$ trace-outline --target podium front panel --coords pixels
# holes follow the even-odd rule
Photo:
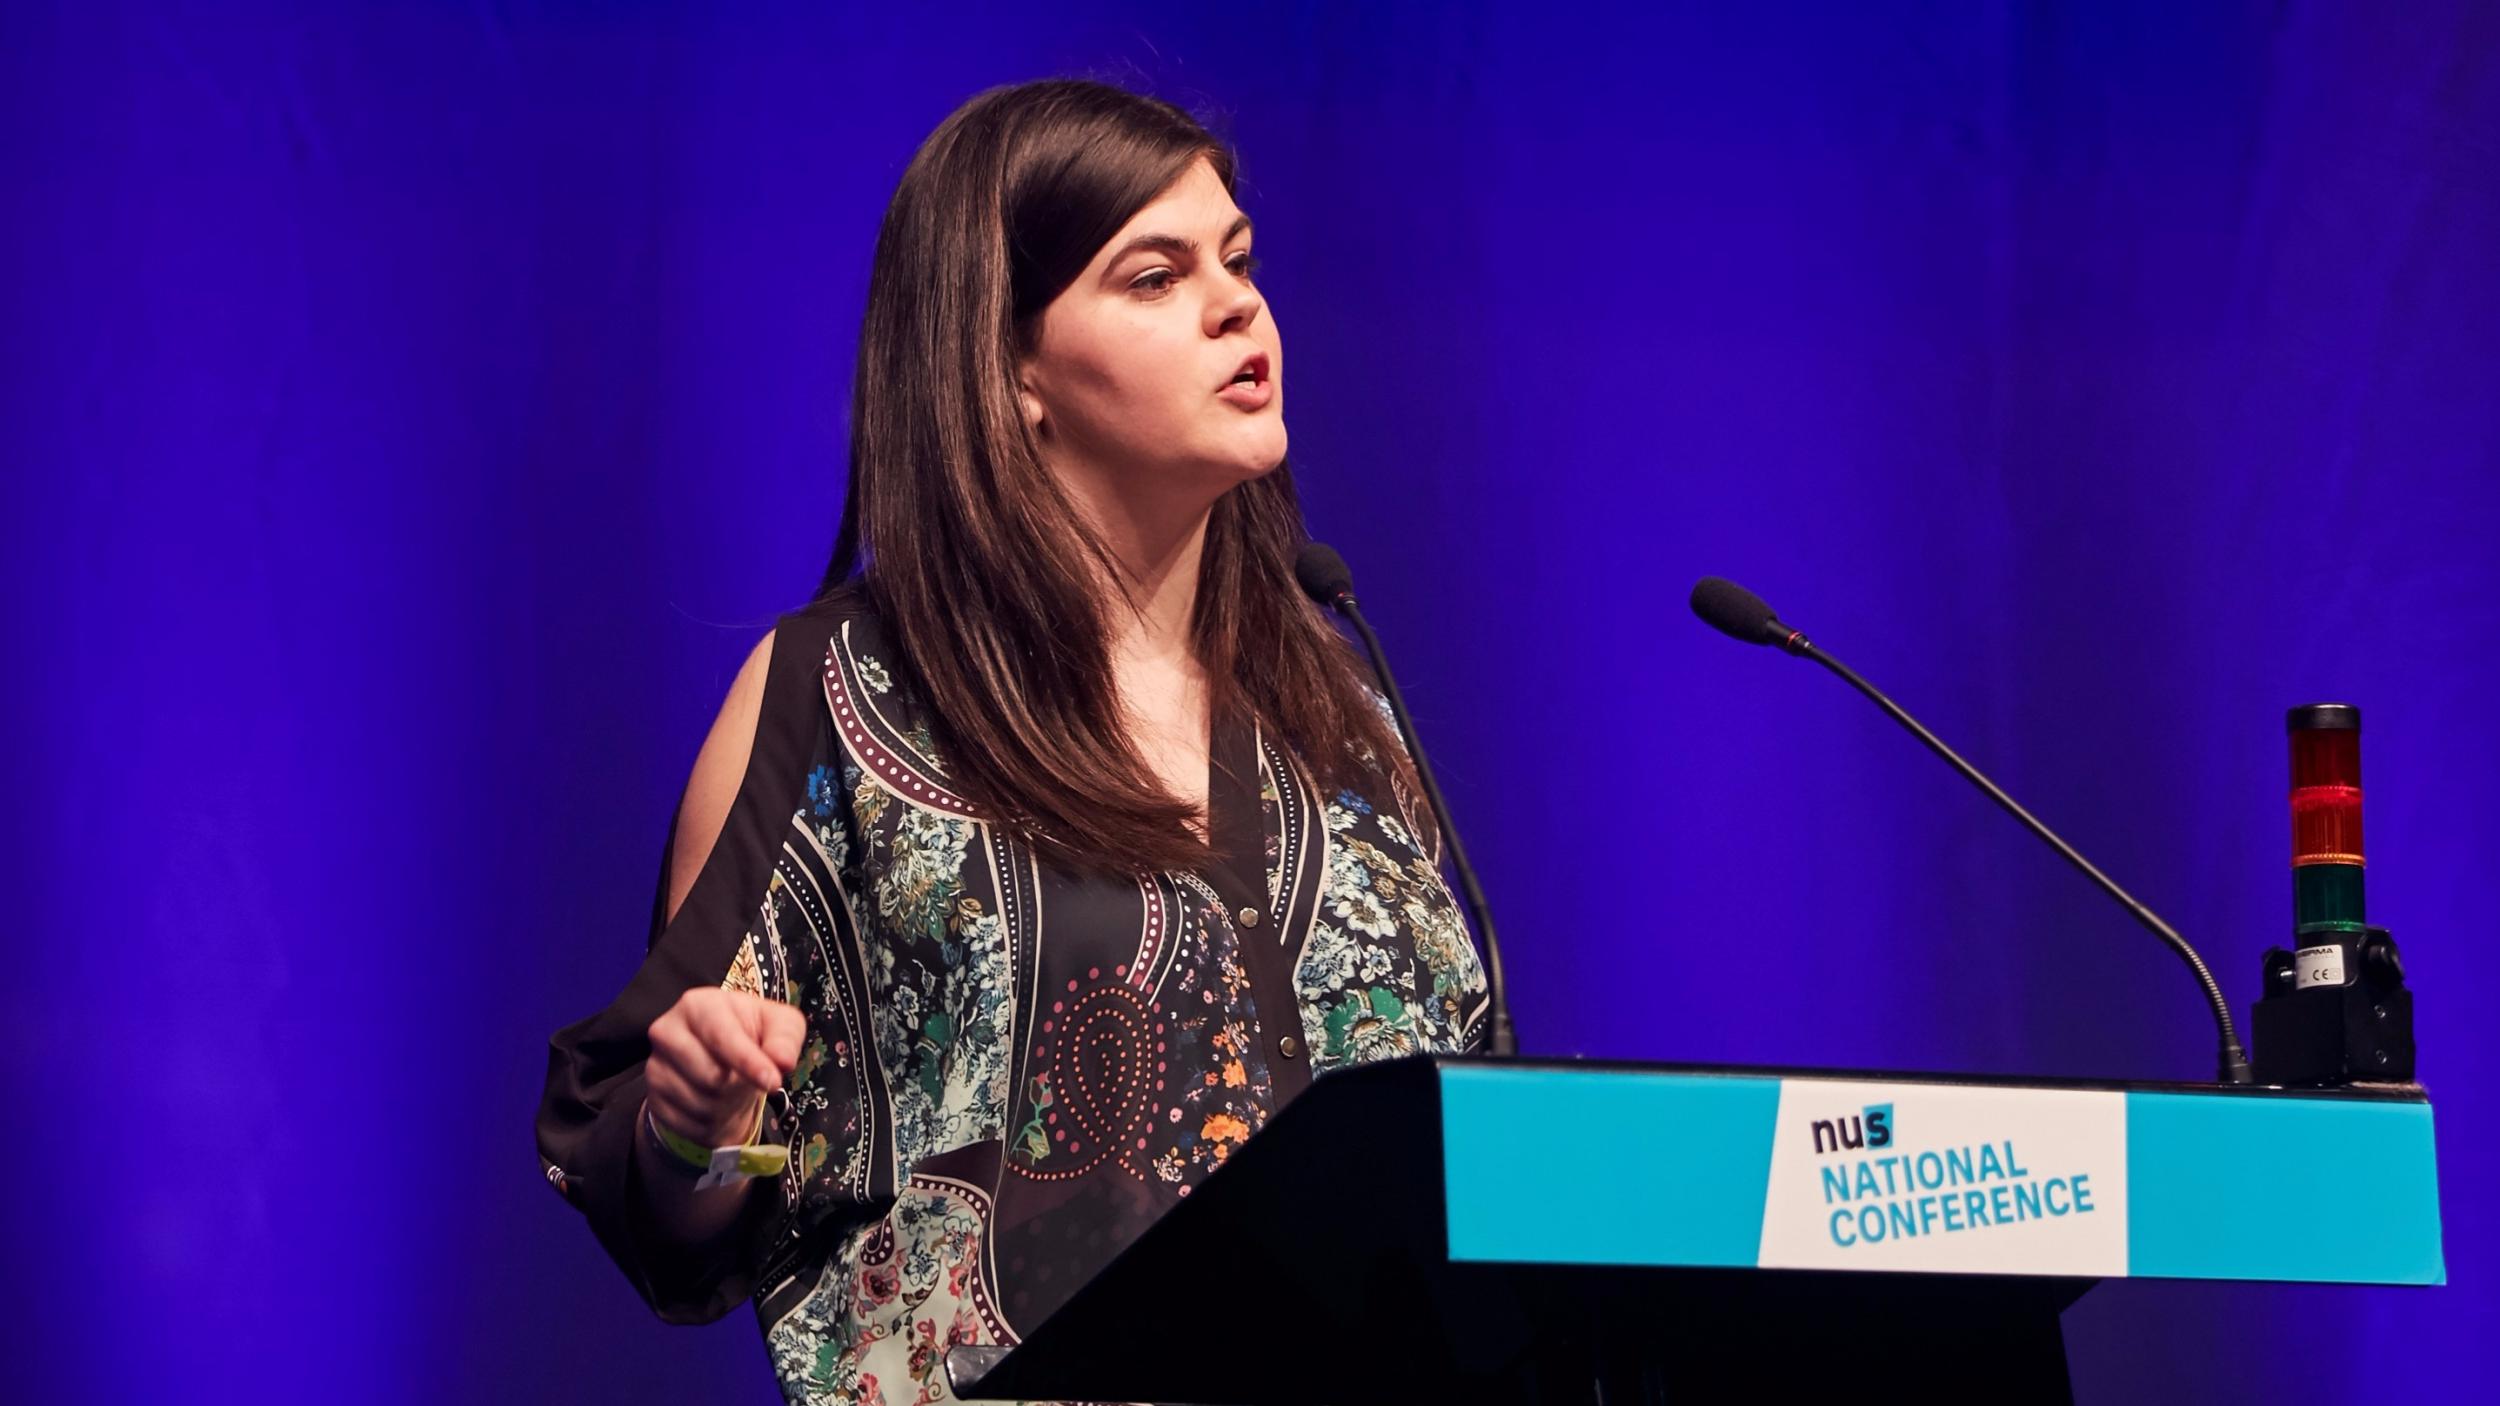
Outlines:
[[[1837,1270],[1888,1273],[2188,1278],[2424,1285],[2444,1283],[2431,1108],[2419,1095],[2072,1084],[1448,1061],[1438,1067],[1447,1248],[1452,1262]]]

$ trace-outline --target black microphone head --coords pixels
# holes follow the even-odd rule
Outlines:
[[[1775,612],[1762,599],[1737,583],[1719,577],[1705,577],[1695,584],[1690,601],[1693,610],[1705,623],[1742,642],[1763,645],[1781,645],[1793,632],[1779,621]]]
[[[1328,609],[1335,609],[1341,598],[1351,598],[1353,591],[1350,569],[1336,551],[1323,543],[1309,541],[1299,550],[1294,566],[1294,574],[1299,585],[1311,599]]]

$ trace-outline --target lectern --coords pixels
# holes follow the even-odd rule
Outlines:
[[[2070,1400],[2059,1312],[2100,1278],[2143,1277],[2428,1285],[2444,1282],[2430,1104],[2418,1086],[2323,1091],[1418,1056],[1325,1075],[1200,1187],[1014,1346],[954,1348],[945,1366],[958,1397],[1203,1404],[1841,1399],[1887,1388],[1931,1399]],[[1270,1335],[1250,1344],[1205,1322],[1230,1305]]]

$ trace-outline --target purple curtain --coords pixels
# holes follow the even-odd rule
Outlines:
[[[0,11],[0,354],[16,945],[4,1033],[18,1177],[7,1205],[8,1296],[41,1316],[10,1356],[28,1399],[772,1399],[752,1322],[663,1330],[538,1177],[527,1134],[549,1030],[601,1004],[635,963],[670,807],[737,659],[821,571],[839,501],[849,366],[877,216],[917,139],[975,89],[1049,73],[1111,76],[1209,111],[1236,137],[1290,364],[1296,457],[1315,527],[1357,565],[1503,920],[1527,1048],[1654,1059],[2151,1078],[2204,1077],[2210,1029],[2175,960],[1844,689],[1704,631],[1682,602],[1698,574],[1742,578],[1924,717],[2203,946],[2240,1007],[2289,922],[2283,708],[2333,698],[2365,709],[2372,913],[2406,944],[2440,1128],[2452,1286],[2430,1292],[2112,1283],[2068,1314],[2083,1399],[2315,1401],[2452,1397],[2492,1321],[2494,1051],[2468,950],[2499,839],[2500,686],[2500,6],[2295,5],[955,7],[37,3]],[[2322,1188],[2329,1214],[2368,1215],[2368,1188]]]

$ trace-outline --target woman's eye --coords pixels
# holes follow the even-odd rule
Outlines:
[[[1132,282],[1131,290],[1157,296],[1169,291],[1178,275],[1171,269],[1155,269],[1142,274]]]
[[[1261,267],[1260,261],[1253,255],[1246,251],[1233,256],[1227,265],[1235,276],[1246,281],[1253,279]]]

